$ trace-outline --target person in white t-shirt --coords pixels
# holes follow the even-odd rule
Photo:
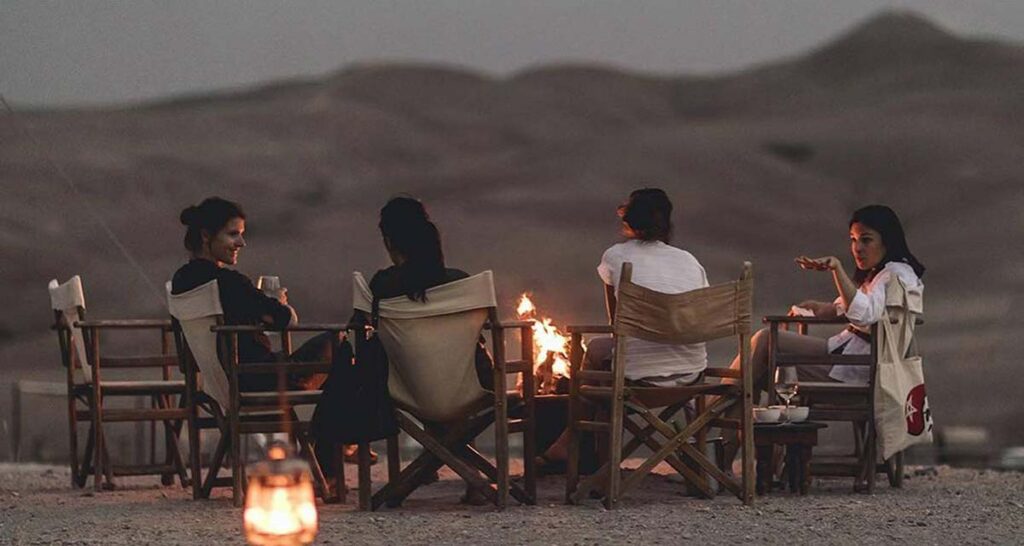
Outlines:
[[[880,319],[885,307],[887,282],[895,275],[900,279],[909,294],[923,295],[924,265],[910,252],[901,222],[893,210],[883,205],[869,205],[855,211],[849,223],[850,248],[855,264],[855,272],[852,279],[846,272],[841,261],[835,256],[816,258],[801,256],[794,260],[804,270],[830,272],[838,295],[833,302],[804,301],[796,305],[817,317],[845,316],[851,324],[841,332],[827,339],[785,331],[779,331],[779,351],[784,353],[814,355],[839,354],[854,355],[870,353],[870,327]],[[865,367],[836,365],[832,366],[801,366],[798,370],[798,381],[867,383],[869,370]],[[768,388],[772,378],[768,377],[767,328],[754,333],[751,342],[751,360],[755,397]],[[738,356],[731,367],[739,369]],[[730,436],[729,431],[723,431],[723,435]],[[738,405],[732,413],[740,411]],[[731,442],[734,449],[737,442]]]
[[[598,274],[604,284],[609,322],[613,321],[618,286],[623,263],[633,263],[632,283],[661,293],[676,294],[707,287],[708,283],[705,269],[692,254],[669,244],[672,231],[672,203],[662,189],[644,188],[632,192],[627,202],[618,209],[626,241],[614,245],[606,250],[597,269]],[[674,345],[658,343],[627,337],[625,373],[628,382],[650,386],[676,386],[689,385],[700,379],[707,366],[706,344]],[[583,366],[592,369],[609,369],[614,345],[612,337],[590,339]],[[568,434],[564,434],[536,461],[543,471],[555,471],[562,467],[567,456]]]

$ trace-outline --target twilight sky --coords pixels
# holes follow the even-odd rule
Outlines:
[[[314,77],[356,62],[389,61],[425,61],[467,66],[499,76],[533,65],[561,62],[597,62],[634,70],[679,74],[727,71],[803,52],[883,9],[911,9],[958,33],[1024,41],[1024,0],[331,0],[67,0],[0,0],[0,93],[17,106],[103,104],[245,85],[266,80],[300,76]]]

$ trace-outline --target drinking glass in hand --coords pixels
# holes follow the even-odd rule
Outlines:
[[[775,390],[779,397],[783,399],[788,409],[791,402],[792,398],[796,396],[798,392],[798,387],[797,374],[795,368],[789,367],[783,368],[781,367],[776,369],[775,380]]]

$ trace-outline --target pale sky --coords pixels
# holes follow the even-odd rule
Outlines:
[[[356,62],[403,61],[442,63],[463,66],[501,76],[535,65],[564,62],[590,62],[665,74],[687,74],[729,71],[803,52],[837,36],[846,29],[883,9],[910,9],[957,33],[1024,42],[1024,0],[371,0],[0,0],[0,93],[18,106],[35,106],[115,103],[242,86],[273,79],[322,76]]]

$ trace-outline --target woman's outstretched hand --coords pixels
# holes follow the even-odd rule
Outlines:
[[[806,256],[799,256],[794,260],[802,269],[820,271],[834,271],[839,269],[843,266],[837,257],[829,256],[818,258],[810,258]]]

